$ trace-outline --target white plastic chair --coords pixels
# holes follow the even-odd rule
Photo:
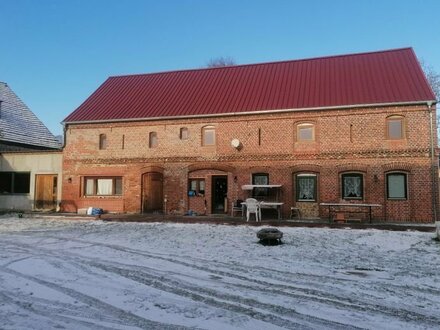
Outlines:
[[[231,216],[234,216],[236,212],[240,212],[241,216],[244,217],[244,206],[241,204],[242,200],[237,200],[237,202],[232,202],[231,212]]]
[[[252,198],[248,198],[247,200],[246,198],[246,214],[247,222],[248,222],[250,218],[250,214],[253,213],[255,214],[256,222],[260,221],[261,219],[260,211],[260,207],[259,203],[256,199]]]

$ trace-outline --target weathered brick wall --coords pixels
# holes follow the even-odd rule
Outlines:
[[[213,173],[228,175],[228,205],[238,198],[243,199],[247,196],[240,187],[251,182],[252,173],[269,173],[270,183],[282,184],[282,199],[285,203],[284,216],[289,216],[291,206],[296,204],[294,193],[294,174],[314,172],[318,175],[318,200],[312,207],[304,207],[308,215],[326,216],[326,209],[317,207],[319,202],[341,202],[341,173],[349,171],[364,173],[364,194],[363,203],[377,203],[384,206],[373,211],[376,218],[404,221],[432,221],[432,198],[429,115],[426,106],[395,107],[361,108],[338,110],[278,113],[244,116],[236,116],[136,122],[68,125],[66,135],[67,142],[64,152],[64,179],[72,178],[72,182],[64,182],[63,196],[66,210],[73,211],[92,200],[81,196],[81,177],[93,175],[123,176],[123,196],[104,202],[108,198],[95,198],[94,203],[105,204],[109,211],[141,212],[142,174],[151,171],[160,171],[164,177],[164,194],[167,212],[185,212],[188,208],[204,214],[205,203],[207,199],[207,214],[211,212],[210,182]],[[404,201],[386,201],[385,173],[393,170],[408,171],[409,200]],[[386,118],[391,115],[404,115],[406,139],[393,141],[386,138]],[[207,185],[205,197],[188,198],[188,179],[196,174],[205,177]],[[296,142],[296,124],[305,122],[315,124],[315,142],[301,143]],[[201,146],[201,128],[207,125],[216,126],[216,147]],[[148,136],[151,131],[157,132],[159,144],[156,148],[148,148]],[[108,146],[107,150],[99,150],[99,134],[107,134]],[[181,141],[179,134],[181,126],[189,128],[189,138]],[[240,151],[230,145],[233,138],[239,139],[242,145]]]

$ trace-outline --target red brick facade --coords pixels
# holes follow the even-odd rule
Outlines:
[[[140,213],[146,196],[142,176],[146,173],[159,173],[163,184],[163,208],[166,213],[184,213],[191,209],[199,214],[213,214],[212,178],[224,178],[227,188],[227,203],[215,212],[227,212],[234,200],[246,198],[246,192],[240,188],[245,184],[251,184],[252,173],[268,173],[270,184],[282,184],[281,200],[284,204],[283,216],[288,217],[291,205],[300,207],[305,217],[327,217],[327,209],[318,205],[323,202],[342,202],[341,174],[346,173],[362,173],[363,187],[363,198],[356,203],[376,203],[383,206],[373,211],[373,218],[390,221],[433,222],[433,200],[437,200],[437,182],[432,182],[438,165],[431,162],[430,114],[427,106],[407,106],[396,107],[373,107],[332,110],[295,111],[280,113],[262,113],[258,115],[235,115],[201,118],[66,125],[66,145],[64,151],[63,176],[63,206],[65,211],[72,211],[89,206],[100,207],[107,211]],[[122,195],[85,197],[85,177],[122,177]],[[317,199],[313,202],[296,202],[295,180],[298,173],[314,173],[317,179]],[[386,174],[391,172],[405,173],[407,180],[407,199],[391,200],[387,198]],[[387,135],[387,117],[398,114],[404,123],[404,138],[391,140]],[[312,123],[315,129],[313,142],[298,142],[297,125],[302,123]],[[208,125],[215,127],[216,141],[215,146],[202,146],[202,128]],[[188,195],[189,179],[205,179],[205,193],[193,196]],[[149,132],[157,132],[158,147],[149,148]],[[108,146],[104,151],[99,149],[99,134],[106,134]],[[179,137],[182,126],[188,128],[189,138],[184,140]],[[239,139],[242,148],[231,147],[231,139]],[[433,140],[437,141],[436,133],[433,129]]]

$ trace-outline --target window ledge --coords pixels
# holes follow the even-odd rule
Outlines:
[[[82,198],[87,199],[120,199],[124,196],[120,195],[113,195],[101,196],[95,195],[97,196],[93,195],[95,196],[82,196]]]

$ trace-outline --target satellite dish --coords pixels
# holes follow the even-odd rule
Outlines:
[[[232,147],[237,148],[239,148],[241,143],[240,142],[238,139],[233,139],[231,142]]]

